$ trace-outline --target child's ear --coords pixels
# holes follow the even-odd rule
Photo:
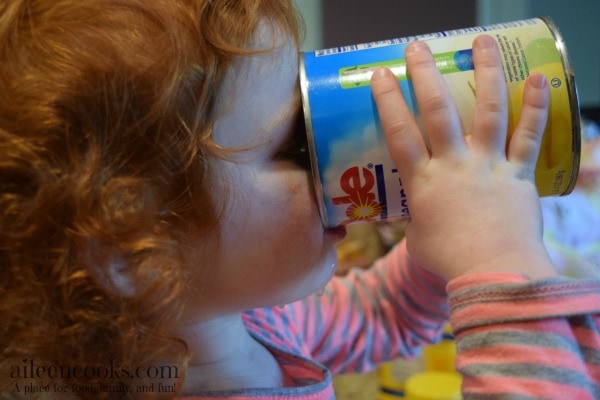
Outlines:
[[[109,263],[104,272],[104,277],[103,281],[109,286],[106,288],[123,297],[131,297],[136,294],[135,283],[133,278],[127,272],[127,266],[125,262],[117,260]]]
[[[135,295],[135,282],[128,270],[127,261],[120,256],[114,254],[110,255],[110,251],[98,245],[90,244],[87,249],[84,263],[88,272],[97,282],[101,287],[120,297],[131,297]]]

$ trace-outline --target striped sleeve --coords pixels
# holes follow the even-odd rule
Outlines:
[[[398,357],[410,358],[419,352],[423,345],[436,341],[448,319],[448,307],[444,281],[411,262],[407,254],[405,245],[403,241],[385,257],[379,260],[369,270],[354,270],[344,277],[335,277],[328,285],[323,296],[314,295],[302,302],[294,304],[292,314],[313,357],[336,373],[367,371],[383,361]]]
[[[575,280],[560,278],[532,281],[520,275],[499,273],[469,275],[452,281],[448,284],[451,312],[451,324],[457,338],[457,368],[464,376],[463,391],[465,399],[572,399],[585,400],[600,399],[600,280]]]

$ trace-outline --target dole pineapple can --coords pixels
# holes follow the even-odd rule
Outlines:
[[[540,196],[565,195],[573,191],[578,173],[581,141],[581,124],[573,70],[568,59],[565,44],[557,28],[549,18],[544,17],[485,26],[448,31],[303,53],[300,62],[300,82],[315,188],[324,225],[331,227],[359,222],[401,219],[409,217],[408,203],[397,171],[389,155],[370,89],[370,78],[376,67],[389,67],[398,79],[400,87],[411,111],[418,121],[419,113],[411,81],[407,76],[403,50],[412,40],[425,40],[431,49],[437,66],[449,87],[458,110],[465,135],[472,124],[475,106],[475,86],[471,46],[474,38],[483,33],[495,38],[500,50],[509,97],[509,135],[513,131],[521,110],[524,81],[532,72],[544,73],[550,84],[550,107],[548,121],[536,167],[535,181]]]

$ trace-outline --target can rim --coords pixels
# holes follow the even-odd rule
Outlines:
[[[308,89],[309,82],[306,75],[305,60],[305,52],[301,52],[299,59],[299,81],[301,94],[302,106],[305,122],[306,136],[307,134],[310,160],[312,174],[316,199],[323,226],[328,227],[329,225],[323,193],[323,185],[321,179],[319,170],[318,157],[316,147],[309,100]]]
[[[576,185],[580,167],[582,126],[581,121],[581,117],[574,71],[568,55],[566,44],[558,27],[549,15],[537,17],[545,23],[554,39],[556,48],[560,54],[568,90],[571,118],[572,155],[573,159],[569,183],[564,192],[557,194],[561,196],[570,194],[574,189]]]

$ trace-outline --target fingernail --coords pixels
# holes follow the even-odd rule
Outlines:
[[[538,89],[545,89],[547,85],[547,80],[545,76],[543,74],[539,73],[535,73],[530,75],[528,79],[531,86]]]
[[[478,47],[482,49],[486,49],[493,48],[496,44],[495,40],[490,36],[488,35],[483,35],[479,36],[475,39],[474,46]]]
[[[406,47],[405,52],[406,53],[416,53],[422,51],[428,51],[429,49],[426,43],[425,43],[421,41],[413,41]]]
[[[372,81],[383,80],[381,79],[386,79],[392,76],[394,74],[387,68],[377,68],[373,73],[371,79]]]

